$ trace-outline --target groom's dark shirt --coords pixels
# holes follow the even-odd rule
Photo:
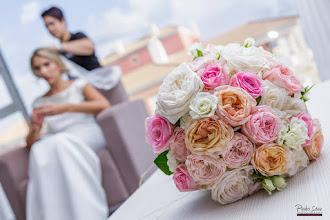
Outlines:
[[[101,67],[96,56],[95,57],[95,52],[91,55],[85,56],[75,55],[71,53],[63,52],[62,51],[62,55],[63,55],[68,59],[83,67],[88,70],[92,70]],[[84,33],[80,32],[75,33],[70,35],[72,36],[70,38],[68,41],[72,41],[84,38],[88,38],[87,37]]]

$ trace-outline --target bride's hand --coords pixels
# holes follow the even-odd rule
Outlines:
[[[53,104],[45,104],[39,107],[38,110],[40,114],[44,116],[48,116],[60,114],[68,111],[69,105],[67,104],[59,103]]]
[[[31,124],[34,126],[41,127],[44,119],[43,115],[41,114],[40,113],[38,109],[34,109],[32,114],[30,118]]]

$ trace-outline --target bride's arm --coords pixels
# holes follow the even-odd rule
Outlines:
[[[26,143],[28,148],[32,148],[31,147],[35,142],[39,140],[40,136],[41,126],[42,128],[43,117],[39,116],[37,112],[38,111],[33,111],[33,113],[31,117],[29,128],[29,132],[26,138]]]
[[[83,89],[83,94],[85,97],[86,101],[81,103],[76,104],[66,103],[57,103],[45,104],[39,107],[38,108],[39,113],[44,116],[48,116],[60,114],[66,112],[78,112],[92,114],[96,115],[97,114],[103,110],[109,107],[110,107],[110,105],[106,98],[97,90],[92,86],[90,84],[86,84]]]
[[[110,107],[110,103],[107,100],[99,91],[89,84],[86,84],[86,85],[83,90],[83,93],[86,99],[86,101],[82,103],[76,104],[68,104],[68,111],[71,112],[79,112],[92,114],[96,115],[97,114],[103,110]]]

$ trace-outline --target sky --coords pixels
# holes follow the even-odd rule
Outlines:
[[[125,44],[140,38],[149,33],[151,23],[163,27],[169,25],[181,25],[189,27],[190,23],[196,23],[200,31],[202,41],[207,40],[239,25],[250,21],[297,14],[294,0],[165,0],[81,0],[77,1],[69,0],[50,1],[46,0],[14,0],[8,1],[0,0],[0,50],[3,56],[20,94],[27,109],[31,113],[31,105],[34,99],[44,93],[47,89],[47,85],[41,80],[35,78],[29,69],[29,60],[33,50],[41,46],[53,46],[57,41],[47,31],[40,16],[41,12],[52,6],[57,6],[63,9],[70,32],[83,31],[94,41],[98,57],[103,58],[114,50],[116,43],[121,42]],[[10,99],[6,94],[6,90],[0,76],[0,108],[10,103]]]

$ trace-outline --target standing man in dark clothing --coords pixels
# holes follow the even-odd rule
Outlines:
[[[101,67],[97,58],[95,55],[95,51],[93,43],[84,33],[80,32],[74,33],[70,33],[67,29],[67,24],[62,11],[56,7],[52,7],[45,11],[41,15],[47,28],[51,35],[60,40],[60,45],[56,48],[62,55],[88,70],[92,70]]]

